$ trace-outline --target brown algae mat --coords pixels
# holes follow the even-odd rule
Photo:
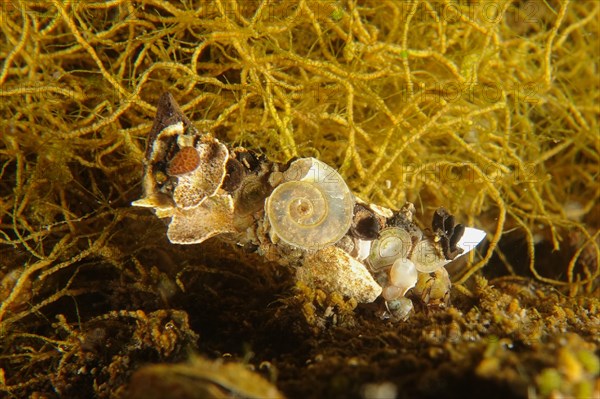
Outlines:
[[[138,398],[181,397],[395,398],[472,397],[600,398],[600,258],[599,121],[600,2],[590,0],[368,1],[254,0],[97,2],[8,0],[0,2],[0,380],[1,398]],[[160,94],[170,91],[198,130],[210,132],[227,145],[245,147],[276,163],[297,157],[315,157],[337,168],[353,192],[367,201],[394,209],[412,201],[423,228],[438,207],[446,207],[462,223],[487,231],[487,241],[474,252],[447,266],[454,282],[448,306],[427,306],[415,298],[415,311],[403,323],[380,319],[381,299],[370,304],[295,282],[295,271],[268,261],[264,256],[215,238],[198,245],[172,245],[166,238],[166,224],[147,210],[130,206],[141,194],[144,151]]]

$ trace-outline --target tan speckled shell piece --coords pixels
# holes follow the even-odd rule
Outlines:
[[[185,209],[189,209],[198,206],[207,198],[215,195],[218,190],[221,186],[226,175],[226,165],[229,158],[229,152],[226,146],[214,139],[208,141],[200,142],[196,147],[199,157],[198,166],[193,172],[182,175],[178,177],[178,182],[173,194],[173,198],[178,208]]]
[[[168,239],[173,243],[178,244],[197,244],[219,234],[234,232],[235,230],[233,218],[233,201],[230,195],[216,195],[206,199],[200,206],[189,209],[177,209],[175,210],[167,232]]]

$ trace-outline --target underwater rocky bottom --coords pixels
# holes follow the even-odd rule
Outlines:
[[[66,397],[180,398],[237,397],[337,398],[462,398],[485,394],[488,398],[563,397],[591,398],[598,396],[599,300],[594,296],[569,298],[550,286],[517,276],[483,277],[492,265],[460,287],[452,290],[451,305],[443,310],[418,307],[406,322],[382,321],[377,315],[382,303],[364,305],[297,284],[290,270],[212,239],[201,246],[165,246],[159,260],[180,269],[172,274],[154,269],[135,283],[129,281],[126,273],[115,281],[100,267],[83,267],[78,278],[87,281],[89,294],[77,298],[77,314],[67,296],[46,309],[41,317],[54,318],[53,331],[38,330],[38,334],[56,337],[64,342],[62,355],[49,351],[54,360],[45,370],[36,369],[47,359],[34,357],[22,377],[30,396],[41,398]],[[106,312],[104,316],[88,319],[88,314],[98,314],[104,308],[139,309],[134,311]],[[9,338],[22,345],[36,337],[14,337]],[[75,328],[71,326],[78,320],[87,320]],[[149,261],[141,252],[140,262]],[[161,227],[153,220],[149,226]]]

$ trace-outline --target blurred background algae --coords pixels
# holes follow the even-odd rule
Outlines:
[[[599,185],[600,55],[600,1],[553,0],[238,0],[138,1],[0,0],[0,392],[7,397],[126,397],[137,389],[126,386],[133,372],[146,364],[164,364],[136,374],[132,384],[154,379],[154,373],[176,374],[173,384],[204,384],[201,390],[181,388],[181,392],[262,396],[214,376],[227,367],[194,358],[205,369],[182,377],[165,364],[189,361],[192,352],[249,369],[248,380],[262,377],[266,396],[277,388],[287,397],[376,397],[379,384],[396,397],[462,397],[484,387],[492,396],[545,397],[599,395],[600,193]],[[140,196],[143,152],[160,93],[171,91],[196,126],[233,145],[241,145],[282,163],[296,156],[315,156],[338,169],[354,192],[365,200],[396,209],[411,200],[425,228],[434,210],[442,205],[467,224],[490,232],[479,254],[450,269],[455,283],[451,307],[434,311],[421,309],[402,325],[379,320],[370,306],[356,306],[354,299],[295,286],[292,272],[215,240],[199,246],[184,247],[167,244],[164,224],[148,212],[129,207]]]

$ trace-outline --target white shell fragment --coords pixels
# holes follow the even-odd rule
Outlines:
[[[265,209],[271,228],[271,234],[277,237],[287,244],[300,248],[313,250],[326,247],[339,241],[349,230],[352,220],[354,204],[354,197],[342,178],[333,168],[314,158],[302,158],[292,163],[288,170],[284,174],[284,183],[278,185],[266,201]]]
[[[374,204],[367,204],[369,208],[379,215],[383,216],[385,218],[391,218],[393,215],[393,211],[387,208]]]
[[[317,287],[330,292],[338,292],[346,296],[355,298],[358,302],[365,303],[373,302],[381,293],[382,289],[375,281],[365,266],[340,248],[334,246],[330,246],[314,253],[306,257],[302,267],[299,267],[297,271],[297,279],[312,287]]]
[[[356,244],[357,248],[357,252],[356,256],[357,260],[361,261],[362,262],[369,256],[372,244],[372,241],[357,239]]]
[[[474,228],[470,227],[466,227],[462,238],[458,241],[457,246],[463,250],[463,255],[469,252],[474,249],[477,245],[481,243],[484,238],[486,237],[486,233],[484,231]]]
[[[418,272],[415,265],[410,259],[400,258],[395,261],[390,270],[390,283],[394,286],[400,288],[401,294],[398,296],[404,296],[407,291],[411,288],[414,287],[417,282],[418,276]]]

